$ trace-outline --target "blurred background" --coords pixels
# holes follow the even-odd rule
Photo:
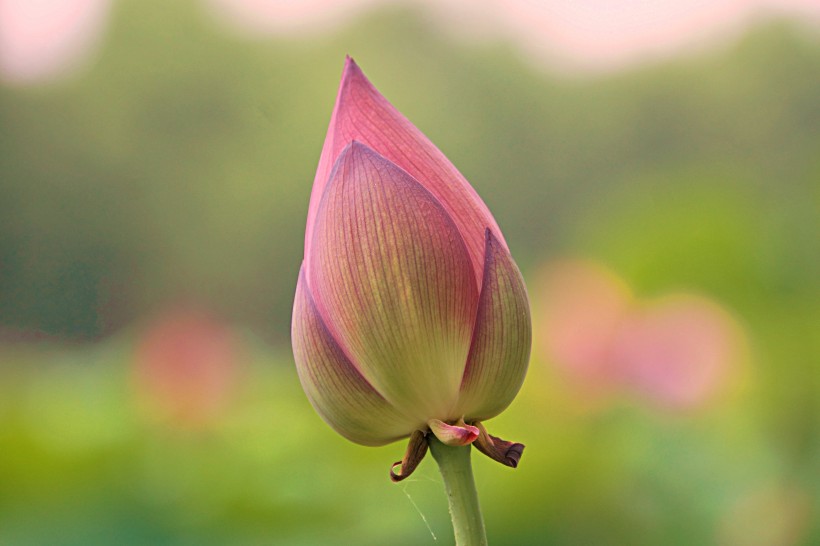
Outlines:
[[[493,211],[529,284],[535,332],[529,376],[515,403],[487,425],[492,433],[528,445],[516,471],[476,455],[473,462],[492,545],[820,545],[820,5],[814,0],[502,1],[0,0],[0,545],[64,545],[451,544],[452,538],[442,483],[431,459],[403,484],[390,484],[387,469],[405,452],[403,443],[373,449],[353,445],[332,432],[309,406],[296,377],[287,336],[309,194],[345,55],[352,54],[376,86],[441,148],[468,178]]]

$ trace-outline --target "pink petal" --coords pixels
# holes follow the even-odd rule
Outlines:
[[[450,425],[437,419],[431,419],[428,424],[433,434],[444,444],[450,446],[462,446],[470,444],[478,438],[480,432],[478,428],[474,426],[464,424],[463,422],[457,425]]]
[[[390,402],[405,413],[415,415],[422,424],[432,416],[443,416],[454,406],[469,347],[478,296],[467,251],[454,223],[443,208],[428,191],[404,171],[363,144],[354,141],[340,156],[318,211],[309,263],[308,278],[319,309],[335,337],[367,380]]]
[[[506,247],[497,240],[489,228],[486,232],[486,243],[484,275],[471,348],[462,382],[457,414],[465,416],[469,421],[488,419],[500,413],[511,403],[523,383],[529,360],[532,337],[531,320],[527,293],[522,276]]]
[[[437,147],[379,93],[352,59],[347,58],[335,106],[321,156],[312,191],[306,232],[305,255],[309,256],[319,204],[335,161],[342,149],[354,140],[362,142],[409,173],[438,200],[453,220],[467,247],[475,276],[476,284],[480,283],[483,269],[484,229],[488,227],[501,237],[499,228],[486,206],[467,181]]]
[[[135,379],[141,401],[153,416],[167,419],[173,425],[196,428],[212,423],[225,413],[236,398],[238,384],[242,374],[243,355],[238,340],[229,326],[218,317],[200,309],[180,307],[167,311],[151,323],[147,330],[140,336],[135,355]]]
[[[366,445],[384,445],[412,433],[414,428],[409,419],[394,409],[359,373],[333,338],[318,312],[306,281],[303,266],[298,281],[292,320],[292,342],[298,374],[303,387],[309,399],[322,418],[341,435],[354,442]]]

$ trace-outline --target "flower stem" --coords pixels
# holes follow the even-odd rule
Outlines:
[[[432,434],[428,434],[430,450],[439,467],[446,489],[451,517],[457,546],[486,546],[487,542],[485,530],[472,471],[470,457],[471,445],[451,447],[442,443]]]

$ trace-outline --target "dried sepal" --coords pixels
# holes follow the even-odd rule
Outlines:
[[[403,459],[393,464],[390,470],[390,477],[393,482],[398,482],[403,480],[410,476],[426,455],[428,448],[428,443],[424,432],[417,430],[411,436]],[[396,467],[400,467],[398,473],[395,472]]]
[[[517,468],[525,446],[523,444],[511,442],[502,439],[488,434],[485,427],[478,421],[472,424],[479,432],[478,438],[473,444],[478,450],[490,458],[510,467]]]

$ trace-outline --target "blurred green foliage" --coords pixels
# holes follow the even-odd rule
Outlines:
[[[578,254],[608,263],[645,296],[684,286],[711,295],[735,313],[750,337],[750,360],[739,390],[704,413],[676,418],[626,403],[592,414],[576,412],[545,362],[536,358],[521,397],[490,431],[528,444],[522,465],[514,472],[478,458],[474,462],[492,544],[777,544],[820,543],[820,251],[820,44],[786,23],[762,27],[728,50],[603,77],[561,78],[538,72],[501,44],[468,46],[450,40],[411,10],[393,9],[378,12],[333,35],[253,41],[223,33],[195,3],[148,0],[118,3],[98,61],[91,70],[65,82],[31,88],[0,88],[0,344],[0,424],[0,544],[433,544],[425,519],[440,543],[448,543],[450,530],[440,481],[431,462],[424,463],[415,482],[390,485],[386,472],[405,446],[368,449],[348,444],[319,421],[299,388],[287,348],[290,307],[301,256],[308,197],[345,52],[354,56],[376,85],[457,164],[491,208],[527,278],[534,279],[543,261]],[[180,428],[145,416],[135,401],[132,371],[138,320],[180,301],[211,307],[239,326],[248,349],[240,389],[224,414],[204,428]],[[40,331],[49,342],[34,346],[12,342],[19,332]],[[760,492],[762,516],[743,516],[742,500]]]

